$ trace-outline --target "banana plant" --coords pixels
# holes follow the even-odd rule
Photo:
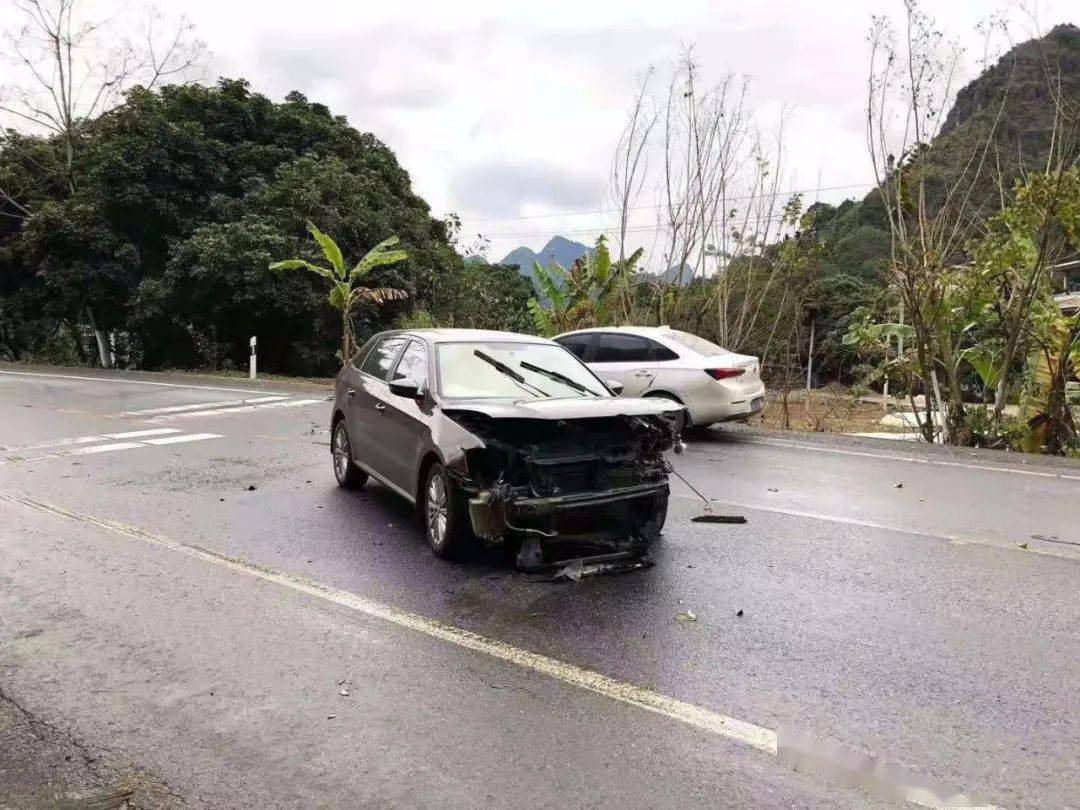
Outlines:
[[[643,253],[640,248],[623,261],[612,262],[604,237],[600,235],[591,254],[575,261],[568,270],[554,261],[546,268],[534,261],[534,275],[541,294],[540,299],[530,299],[528,306],[538,332],[547,336],[585,327],[609,325],[617,321],[616,306],[622,304],[624,321],[628,307],[625,300],[629,281]]]
[[[354,334],[353,313],[359,304],[380,306],[388,302],[402,300],[408,297],[407,291],[390,287],[367,287],[362,283],[376,267],[395,264],[407,258],[406,250],[394,248],[399,242],[398,237],[393,236],[381,242],[367,252],[351,270],[347,269],[342,252],[336,242],[309,221],[306,227],[317,242],[330,266],[326,267],[297,258],[271,263],[268,270],[278,273],[288,270],[305,269],[326,279],[330,284],[328,299],[329,305],[342,313],[343,341],[339,356],[343,365],[352,357],[354,346]]]

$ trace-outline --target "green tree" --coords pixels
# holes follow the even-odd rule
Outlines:
[[[401,300],[408,297],[408,292],[390,287],[369,287],[362,285],[373,269],[380,266],[396,264],[408,258],[406,251],[393,248],[400,242],[396,235],[384,240],[367,252],[351,270],[347,269],[340,248],[332,238],[321,232],[313,223],[308,222],[307,227],[321,249],[330,267],[325,267],[297,258],[275,262],[268,265],[271,271],[279,272],[287,270],[305,269],[331,282],[328,303],[342,314],[342,346],[340,357],[342,364],[349,362],[353,355],[355,327],[354,322],[354,310],[360,305],[378,306],[390,301]]]

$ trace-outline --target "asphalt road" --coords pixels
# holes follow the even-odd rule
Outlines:
[[[976,802],[1008,807],[1080,807],[1080,470],[988,455],[945,454],[905,444],[827,443],[717,431],[695,438],[675,468],[716,501],[713,510],[747,517],[745,526],[691,523],[702,504],[679,482],[654,569],[557,585],[514,573],[491,554],[448,565],[429,554],[407,506],[375,483],[355,494],[336,488],[328,455],[329,389],[162,376],[50,371],[0,367],[0,808],[132,791],[139,804],[175,806],[864,806],[891,801],[912,785],[952,786]]]

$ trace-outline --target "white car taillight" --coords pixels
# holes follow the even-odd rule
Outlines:
[[[746,369],[738,368],[714,368],[712,369],[705,369],[705,373],[717,381],[737,377],[743,374]]]

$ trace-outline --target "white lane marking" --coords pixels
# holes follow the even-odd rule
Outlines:
[[[66,509],[29,498],[0,492],[0,498],[61,517],[163,547],[175,552],[351,609],[367,616],[545,675],[569,685],[651,712],[750,747],[776,758],[778,737],[775,730],[731,717],[687,702],[605,676],[598,672],[521,648],[430,618],[369,599],[335,587],[247,563],[195,545],[178,541],[118,522]],[[905,797],[909,803],[927,806],[939,806],[938,802],[909,792]]]
[[[299,399],[268,403],[261,405],[253,405],[237,407],[185,412],[181,413],[161,415],[155,419],[169,420],[242,413],[248,413],[278,408],[287,408],[326,402],[322,399]]]
[[[12,450],[26,450],[64,447],[73,445],[94,443],[103,441],[107,439],[128,439],[142,436],[170,434],[181,432],[176,428],[158,428],[153,429],[110,434],[84,436],[71,438],[27,446],[8,448]]]
[[[776,731],[728,716],[656,692],[610,678],[597,672],[530,651],[324,584],[249,564],[197,546],[170,539],[132,526],[55,506],[29,498],[0,492],[0,498],[138,540],[147,541],[193,558],[349,608],[365,615],[496,658],[509,663],[547,675],[563,682],[670,718],[755,748],[771,755],[776,755]]]
[[[36,461],[66,457],[87,455],[152,446],[167,445],[222,438],[222,434],[204,433],[183,434],[179,429],[153,429],[145,431],[135,431],[124,434],[112,434],[97,436],[80,437],[59,443],[29,448],[11,448],[11,450],[22,450],[47,448],[52,450],[41,455],[26,457],[8,457],[7,461]],[[137,440],[119,442],[97,443],[120,438],[128,438]],[[69,450],[76,444],[89,445]]]
[[[90,446],[68,451],[67,455],[87,455],[142,447],[147,445],[137,442],[120,442],[114,443]]]
[[[172,413],[210,408],[215,408],[262,403],[286,399],[288,395],[276,395],[263,397],[224,401],[190,404],[132,411],[121,412],[120,416],[136,416]]]
[[[35,449],[56,448],[102,441],[106,437],[102,436],[83,436],[46,443],[22,447],[15,447],[10,449],[15,449],[28,450]]]
[[[196,434],[185,434],[149,439],[145,440],[145,444],[154,445],[166,445],[205,440],[223,437],[219,434],[205,433],[198,433]]]
[[[1008,551],[1018,551],[1073,560],[1080,560],[1080,555],[1066,553],[1052,549],[1046,549],[1029,546],[1024,548],[1001,541],[937,533],[931,531],[906,528],[855,518],[828,514],[805,510],[791,509],[761,504],[742,503],[726,500],[710,499],[710,505],[728,506],[752,510],[874,529],[913,536],[942,540],[954,545],[980,545]],[[701,498],[687,494],[674,494],[672,497],[701,503]]]
[[[1080,474],[1058,473],[1041,470],[1028,470],[998,466],[941,460],[836,448],[807,444],[791,443],[767,439],[752,438],[743,443],[748,444],[759,444],[784,448],[823,452],[837,454],[937,466],[954,467],[985,471],[1080,481]],[[709,444],[692,444],[695,450],[713,446]],[[719,446],[730,447],[738,447],[734,443]]]
[[[77,375],[69,375],[52,373],[24,372],[5,370],[0,370],[0,375],[8,375],[43,378],[66,379],[72,380],[147,385],[164,387],[183,388],[205,390],[226,391],[241,394],[265,394],[265,391],[227,387],[164,382],[126,379],[115,377],[96,377]]]
[[[154,429],[149,429],[125,432],[123,433],[103,434],[104,438],[119,439],[130,439],[143,437],[176,433],[181,432],[177,429],[173,428],[156,428]]]

